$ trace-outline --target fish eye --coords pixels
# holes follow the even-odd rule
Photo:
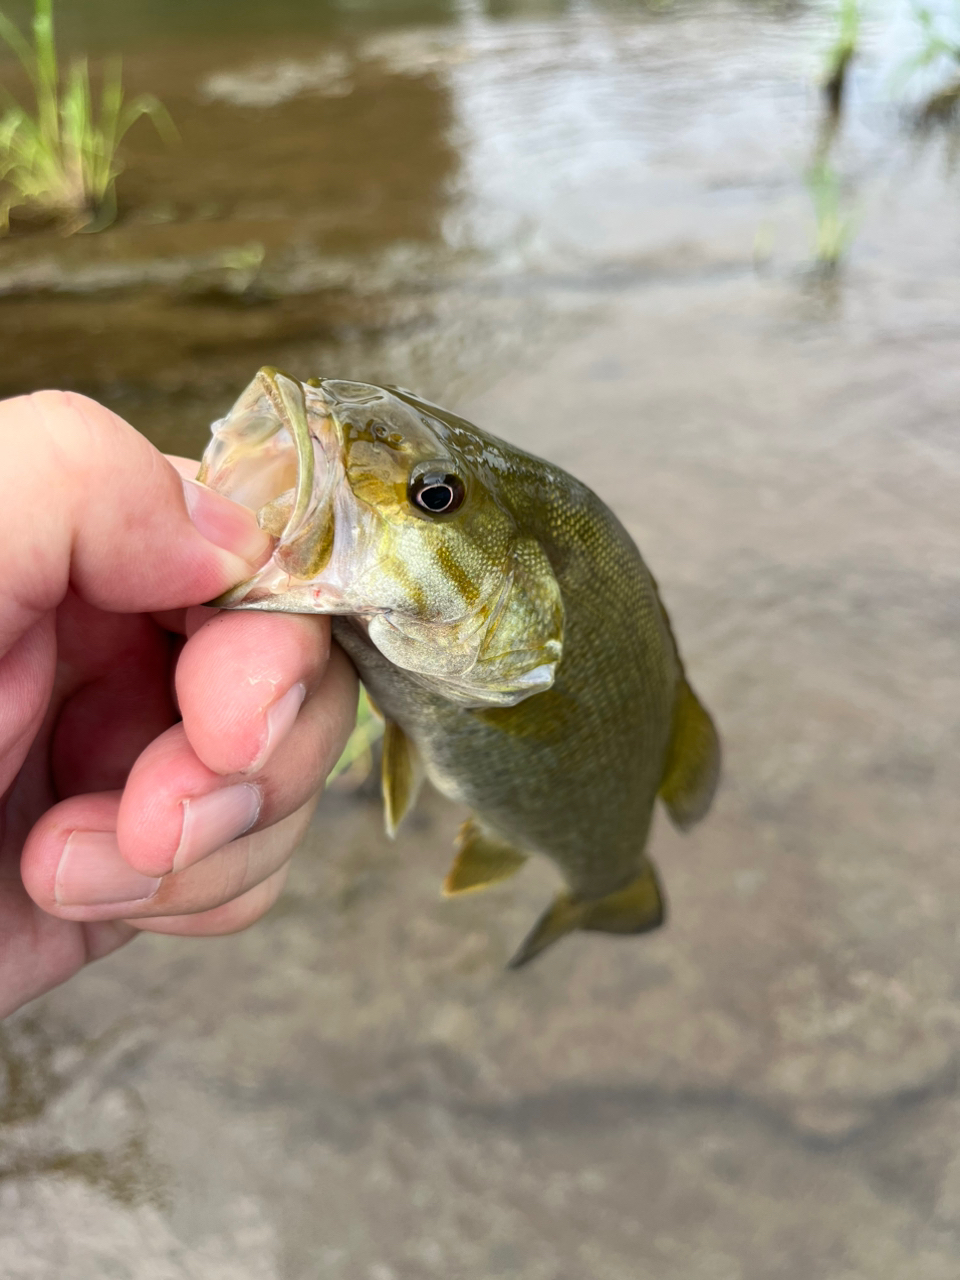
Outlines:
[[[465,487],[463,481],[456,474],[437,471],[427,471],[411,480],[408,491],[411,502],[426,513],[432,515],[445,515],[457,510],[463,502],[465,495]]]

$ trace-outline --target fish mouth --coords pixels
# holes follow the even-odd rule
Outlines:
[[[254,511],[261,528],[278,539],[271,559],[255,574],[208,603],[213,607],[309,613],[340,613],[333,584],[318,581],[330,560],[334,544],[336,492],[343,478],[342,443],[333,408],[334,400],[325,393],[320,379],[305,384],[275,369],[262,368],[225,417],[212,425],[212,440],[205,450],[197,480]]]

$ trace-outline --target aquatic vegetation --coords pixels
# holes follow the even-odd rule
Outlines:
[[[125,102],[120,62],[109,63],[103,71],[99,100],[96,106],[87,59],[78,57],[63,74],[58,62],[51,0],[35,0],[31,39],[0,12],[0,39],[13,51],[29,79],[35,99],[35,110],[24,109],[8,92],[0,90],[7,106],[0,120],[0,179],[5,189],[0,199],[0,232],[8,228],[11,209],[21,209],[30,216],[58,220],[65,231],[95,230],[109,224],[116,215],[115,182],[121,170],[117,149],[133,124],[142,116],[150,118],[161,137],[171,141],[177,134],[168,113],[156,97],[144,94]]]
[[[921,119],[929,122],[950,117],[960,104],[960,0],[957,0],[952,21],[934,13],[925,5],[916,5],[915,14],[920,29],[921,39],[920,48],[902,67],[898,78],[906,82],[920,71],[939,66],[952,76],[948,83],[927,96],[920,110]]]
[[[254,241],[239,247],[223,250],[219,256],[219,261],[227,276],[227,291],[237,295],[247,293],[257,280],[265,258],[265,248],[262,243]]]
[[[384,732],[384,722],[374,711],[365,690],[361,687],[355,727],[340,757],[329,776],[329,780],[353,777],[359,785],[370,773],[374,765],[374,749]]]
[[[862,19],[861,0],[840,0],[836,18],[836,27],[833,41],[825,55],[822,79],[822,85],[831,115],[836,118],[841,113],[849,66],[857,51]]]
[[[841,180],[837,172],[825,155],[820,154],[806,175],[806,184],[812,200],[816,224],[814,244],[814,251],[817,267],[823,274],[832,274],[836,271],[852,240],[855,227],[854,219],[845,208]]]

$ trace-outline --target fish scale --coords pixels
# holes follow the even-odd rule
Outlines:
[[[405,390],[318,379],[303,384],[273,370],[263,370],[215,430],[200,477],[229,496],[237,492],[276,522],[279,497],[267,484],[285,447],[297,461],[296,512],[266,567],[222,598],[225,607],[333,613],[334,637],[347,652],[387,723],[382,771],[387,823],[391,833],[412,805],[424,774],[443,794],[471,808],[445,888],[451,894],[482,888],[515,873],[530,855],[544,855],[556,865],[566,884],[510,962],[519,967],[563,935],[578,929],[624,934],[646,932],[664,921],[663,896],[646,848],[656,796],[683,830],[707,811],[719,778],[720,744],[712,720],[691,689],[655,582],[623,525],[590,489],[558,467],[522,451]],[[305,572],[292,551],[298,541],[322,549]],[[258,492],[258,459],[268,447],[273,469]],[[430,490],[432,507],[417,496]]]

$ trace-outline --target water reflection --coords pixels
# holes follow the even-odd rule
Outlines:
[[[252,367],[265,361],[298,366],[317,345],[404,324],[402,301],[384,295],[396,274],[411,276],[428,250],[436,251],[458,161],[450,139],[450,90],[434,76],[396,72],[380,58],[352,65],[343,93],[316,92],[303,68],[328,66],[335,52],[321,41],[309,49],[299,40],[264,50],[256,44],[233,48],[232,60],[177,46],[144,56],[137,70],[146,84],[164,85],[164,98],[180,129],[183,144],[170,152],[131,134],[119,221],[105,233],[54,246],[42,235],[14,237],[0,245],[0,334],[10,355],[0,375],[0,392],[11,394],[51,382],[95,394],[131,414],[173,448],[196,449],[205,417],[230,396]],[[293,92],[275,94],[270,107],[247,102],[273,80],[292,67],[302,75]],[[183,404],[193,394],[199,409],[184,432]]]
[[[58,7],[57,22],[66,44],[90,52],[122,50],[127,53],[140,53],[159,42],[182,48],[197,43],[229,48],[234,41],[256,41],[276,34],[308,38],[353,29],[449,21],[456,9],[451,0],[269,0],[203,0],[203,4],[181,0],[73,0]],[[3,10],[22,22],[33,9],[29,0],[10,0]]]
[[[885,96],[891,66],[885,27],[869,33],[854,65],[850,111],[832,145],[826,183],[809,176],[821,110],[815,86],[797,75],[798,50],[807,50],[812,71],[825,20],[802,11],[789,19],[745,9],[654,12],[635,7],[515,7],[495,13],[471,6],[432,15],[390,9],[371,27],[353,21],[361,11],[319,7],[270,10],[247,4],[217,41],[194,39],[187,7],[147,5],[142,20],[163,25],[165,42],[144,47],[128,64],[131,88],[160,86],[183,134],[183,146],[168,154],[146,132],[130,137],[119,224],[102,236],[76,238],[53,254],[48,239],[27,237],[0,245],[0,331],[11,355],[0,375],[0,390],[9,394],[52,380],[104,397],[165,443],[195,450],[206,418],[219,411],[256,363],[270,360],[304,373],[333,364],[354,376],[411,381],[440,398],[466,392],[480,362],[517,358],[507,327],[529,340],[580,308],[575,296],[665,277],[750,273],[760,259],[768,275],[804,270],[814,262],[832,213],[809,196],[837,190],[838,254],[911,269],[937,256],[940,176],[927,170]],[[932,222],[928,232],[886,234],[897,218]],[[99,22],[97,5],[79,5],[75,21]],[[217,32],[218,11],[195,6]],[[511,297],[496,316],[484,299]],[[883,219],[868,218],[867,207],[886,203]]]

